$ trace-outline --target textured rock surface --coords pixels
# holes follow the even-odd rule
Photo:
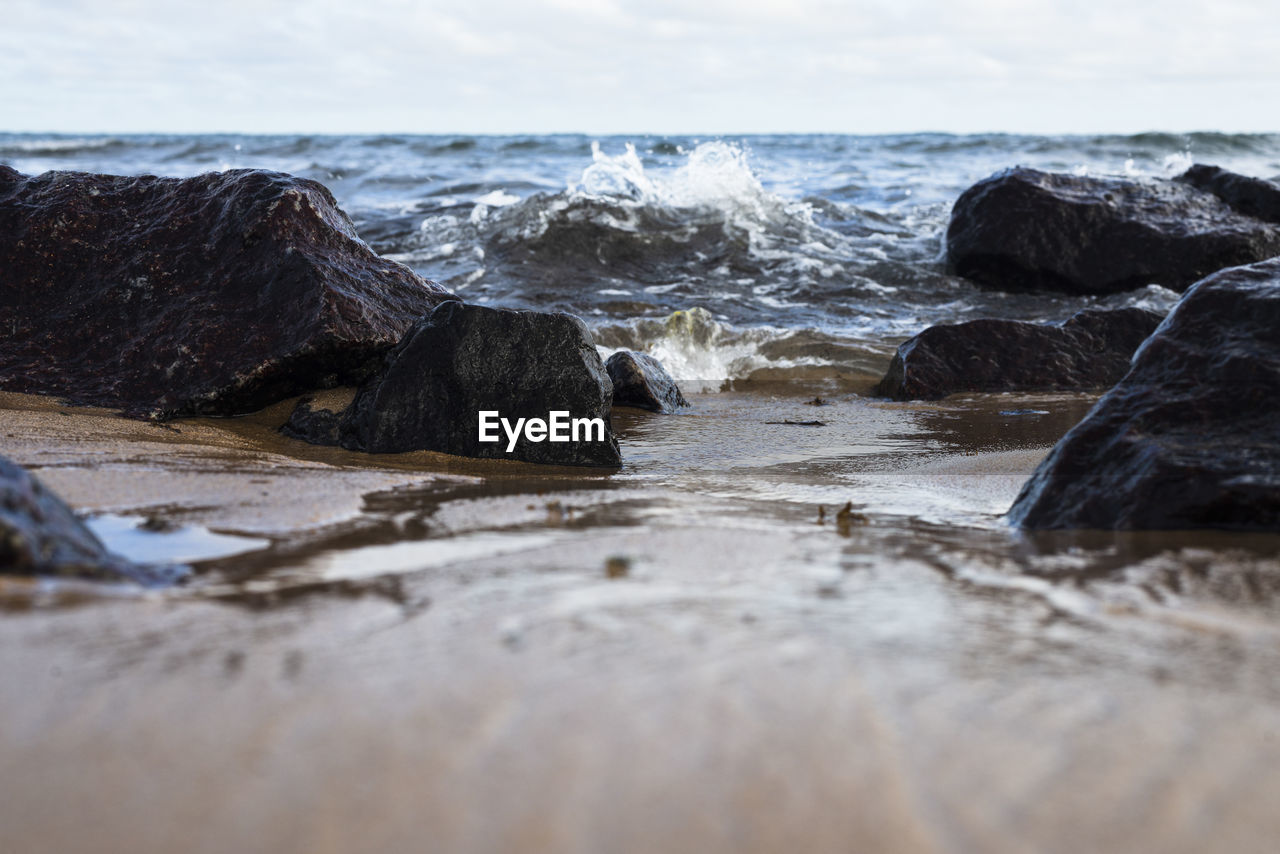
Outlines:
[[[155,568],[138,566],[108,552],[94,534],[78,519],[67,505],[26,470],[0,456],[0,572],[21,575],[47,575],[121,580],[126,578],[150,584],[168,583],[182,575],[181,568]]]
[[[1135,181],[1048,173],[1015,167],[998,173],[969,188],[956,202],[946,236],[948,270],[983,285],[1009,291],[1052,290],[1080,294],[1108,294],[1154,283],[1179,291],[1216,270],[1280,256],[1280,228],[1235,210],[1213,194],[1178,181]]]
[[[625,405],[658,412],[671,412],[689,405],[674,380],[657,359],[646,354],[632,351],[620,351],[612,355],[606,362],[606,368],[613,386],[612,405]]]
[[[1280,261],[1276,260],[1219,272],[1194,286],[1134,357],[1132,369],[1054,449],[1023,488],[1009,513],[1010,521],[1028,528],[1165,529],[1206,528],[1280,530],[1280,319]]]
[[[305,398],[297,403],[287,422],[279,429],[283,435],[318,445],[337,445],[340,441],[340,426],[344,413],[316,407],[310,399]]]
[[[53,172],[28,177],[0,165],[0,389],[62,396],[76,403],[108,406],[157,417],[243,413],[300,392],[363,380],[412,323],[450,295],[397,263],[378,257],[361,241],[327,189],[313,181],[265,171],[237,170],[182,179]]]
[[[335,389],[303,397],[296,405],[288,420],[279,430],[284,436],[319,445],[338,445],[340,441],[340,426],[353,400],[357,389],[348,387]]]
[[[1270,181],[1237,174],[1212,165],[1195,164],[1175,180],[1213,194],[1239,213],[1268,222],[1280,224],[1280,186]]]
[[[500,458],[559,465],[620,466],[621,459],[608,417],[613,388],[585,324],[573,315],[496,309],[447,301],[413,327],[387,357],[386,366],[378,376],[362,386],[341,424],[341,444],[351,449],[378,453],[431,450],[472,457]],[[569,411],[571,418],[601,418],[606,426],[604,441],[554,442],[521,440],[510,454],[505,436],[496,444],[478,441],[478,412],[492,409],[513,422],[519,418],[547,418],[552,411]]]
[[[999,319],[984,319],[931,327],[900,345],[885,377],[872,393],[897,400],[938,399],[957,392],[991,392],[1101,389],[1111,386],[1126,373],[1133,352],[1159,324],[1162,316],[1136,307],[1110,311],[1085,309],[1058,326]]]

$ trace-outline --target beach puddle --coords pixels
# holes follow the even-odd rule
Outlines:
[[[157,516],[136,516],[105,513],[86,518],[85,523],[110,551],[137,563],[148,564],[187,564],[239,555],[269,547],[272,543],[269,539],[217,533],[199,525],[169,522]]]

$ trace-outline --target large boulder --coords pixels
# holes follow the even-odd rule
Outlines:
[[[1116,310],[1083,310],[1059,325],[1047,325],[1000,319],[980,319],[957,324],[931,327],[900,345],[883,380],[874,388],[873,395],[900,400],[935,400],[957,392],[995,392],[1105,389],[1124,376],[1133,353],[1160,323],[1161,315],[1135,307]]]
[[[316,182],[267,171],[237,170],[188,178],[126,177],[59,171],[29,177],[0,165],[0,389],[61,396],[75,403],[121,408],[130,414],[163,417],[241,414],[303,391],[363,381],[413,322],[452,295],[403,266],[375,255],[360,239],[328,190]]]
[[[79,520],[65,503],[28,472],[4,457],[0,457],[0,573],[23,575],[56,576],[119,580],[128,579],[151,585],[167,583],[178,580],[186,568],[139,566],[108,552],[95,535]]]
[[[387,357],[383,371],[361,387],[339,425],[340,443],[347,448],[375,453],[432,450],[463,456],[521,460],[547,464],[618,467],[622,462],[609,417],[612,386],[585,323],[572,315],[498,309],[447,301],[415,325]],[[556,441],[543,429],[541,439],[523,430],[513,442],[496,419],[503,418],[515,431],[520,418],[548,421],[564,412],[570,441]],[[488,412],[490,431],[498,441],[481,441],[481,413]],[[574,426],[572,420],[599,420],[599,427]]]
[[[1034,529],[1184,529],[1205,528],[1280,530],[1280,326],[1280,258],[1268,262],[1222,271],[1195,285],[1135,355],[1130,371],[1057,445],[1024,486],[1008,515],[1013,523]]]
[[[616,406],[630,406],[656,412],[670,413],[689,405],[674,380],[657,359],[647,354],[631,351],[619,351],[610,356],[605,365],[612,384],[612,403]]]
[[[1213,194],[1239,213],[1271,223],[1280,224],[1280,185],[1266,180],[1242,175],[1211,165],[1195,164],[1175,180]]]
[[[1057,174],[1019,167],[1000,172],[968,188],[955,203],[946,236],[947,270],[983,285],[1008,291],[1052,290],[1075,294],[1109,294],[1155,283],[1179,292],[1214,271],[1280,255],[1280,227],[1237,211],[1212,193],[1183,182],[1160,180],[1142,181]]]

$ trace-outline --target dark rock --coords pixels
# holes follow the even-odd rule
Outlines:
[[[403,266],[375,255],[360,239],[328,190],[316,182],[267,171],[237,170],[182,179],[52,172],[30,177],[0,165],[0,387],[12,391],[57,395],[76,403],[119,407],[131,414],[164,417],[244,413],[309,390],[363,381],[413,322],[451,295]]]
[[[67,505],[27,471],[4,457],[0,457],[0,572],[11,574],[92,578],[110,580],[128,579],[151,585],[176,581],[185,571],[179,567],[147,567],[136,565],[108,552],[95,535],[78,519]]]
[[[471,457],[500,458],[559,465],[620,466],[621,458],[609,419],[612,386],[585,324],[573,315],[496,309],[447,301],[414,326],[388,356],[382,373],[361,387],[341,426],[341,442],[346,448],[377,453],[430,450]],[[507,439],[501,427],[499,443],[479,442],[478,413],[496,410],[513,424],[521,418],[547,419],[553,411],[567,411],[571,418],[600,418],[605,426],[603,440],[561,442],[520,440],[512,452],[507,453]]]
[[[1175,180],[1213,194],[1239,213],[1267,222],[1280,224],[1280,185],[1267,180],[1240,175],[1211,165],[1195,164]]]
[[[279,430],[283,435],[318,445],[340,445],[340,426],[354,397],[356,389],[338,389],[322,394],[318,400],[315,396],[304,396],[295,407],[288,420]]]
[[[613,388],[612,404],[630,406],[657,412],[671,412],[689,405],[674,380],[657,359],[646,354],[632,351],[618,351],[607,360],[606,366]]]
[[[873,395],[901,400],[935,400],[957,392],[996,392],[1107,389],[1127,372],[1132,354],[1161,322],[1161,316],[1137,307],[1110,311],[1092,309],[1081,311],[1058,326],[1000,319],[980,319],[957,324],[931,327],[900,345],[883,380],[873,389]]]
[[[1076,294],[1108,294],[1155,283],[1179,292],[1214,271],[1280,255],[1280,228],[1237,212],[1213,194],[1176,181],[1136,181],[1048,173],[1016,167],[996,174],[967,189],[955,203],[946,237],[948,271],[983,285],[1008,291],[1052,290]]]
[[[298,402],[289,419],[279,430],[283,435],[318,445],[338,445],[340,441],[339,428],[344,413],[323,409],[312,409],[312,400],[305,398]]]
[[[1024,486],[1008,515],[1012,523],[1034,529],[1183,529],[1206,528],[1280,530],[1280,320],[1280,259],[1220,272],[1195,285],[1135,355],[1131,370],[1057,445]]]

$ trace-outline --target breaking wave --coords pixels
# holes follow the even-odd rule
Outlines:
[[[676,169],[647,170],[632,143],[612,156],[593,143],[592,160],[579,179],[562,191],[520,197],[500,187],[462,201],[451,198],[421,220],[416,232],[378,247],[412,266],[437,270],[443,281],[469,299],[568,309],[602,315],[667,313],[699,302],[738,322],[766,322],[784,317],[823,316],[895,294],[894,265],[903,284],[941,275],[935,263],[946,209],[935,210],[933,227],[897,221],[887,216],[820,199],[788,200],[765,189],[749,165],[745,149],[718,140],[695,146]]]
[[[730,388],[740,381],[763,382],[794,378],[835,381],[857,389],[879,380],[893,351],[880,340],[842,337],[816,329],[773,326],[737,327],[715,319],[705,308],[675,311],[663,318],[639,318],[619,323],[602,324],[595,329],[596,340],[603,359],[620,350],[635,350],[655,356],[686,391],[713,392]]]

